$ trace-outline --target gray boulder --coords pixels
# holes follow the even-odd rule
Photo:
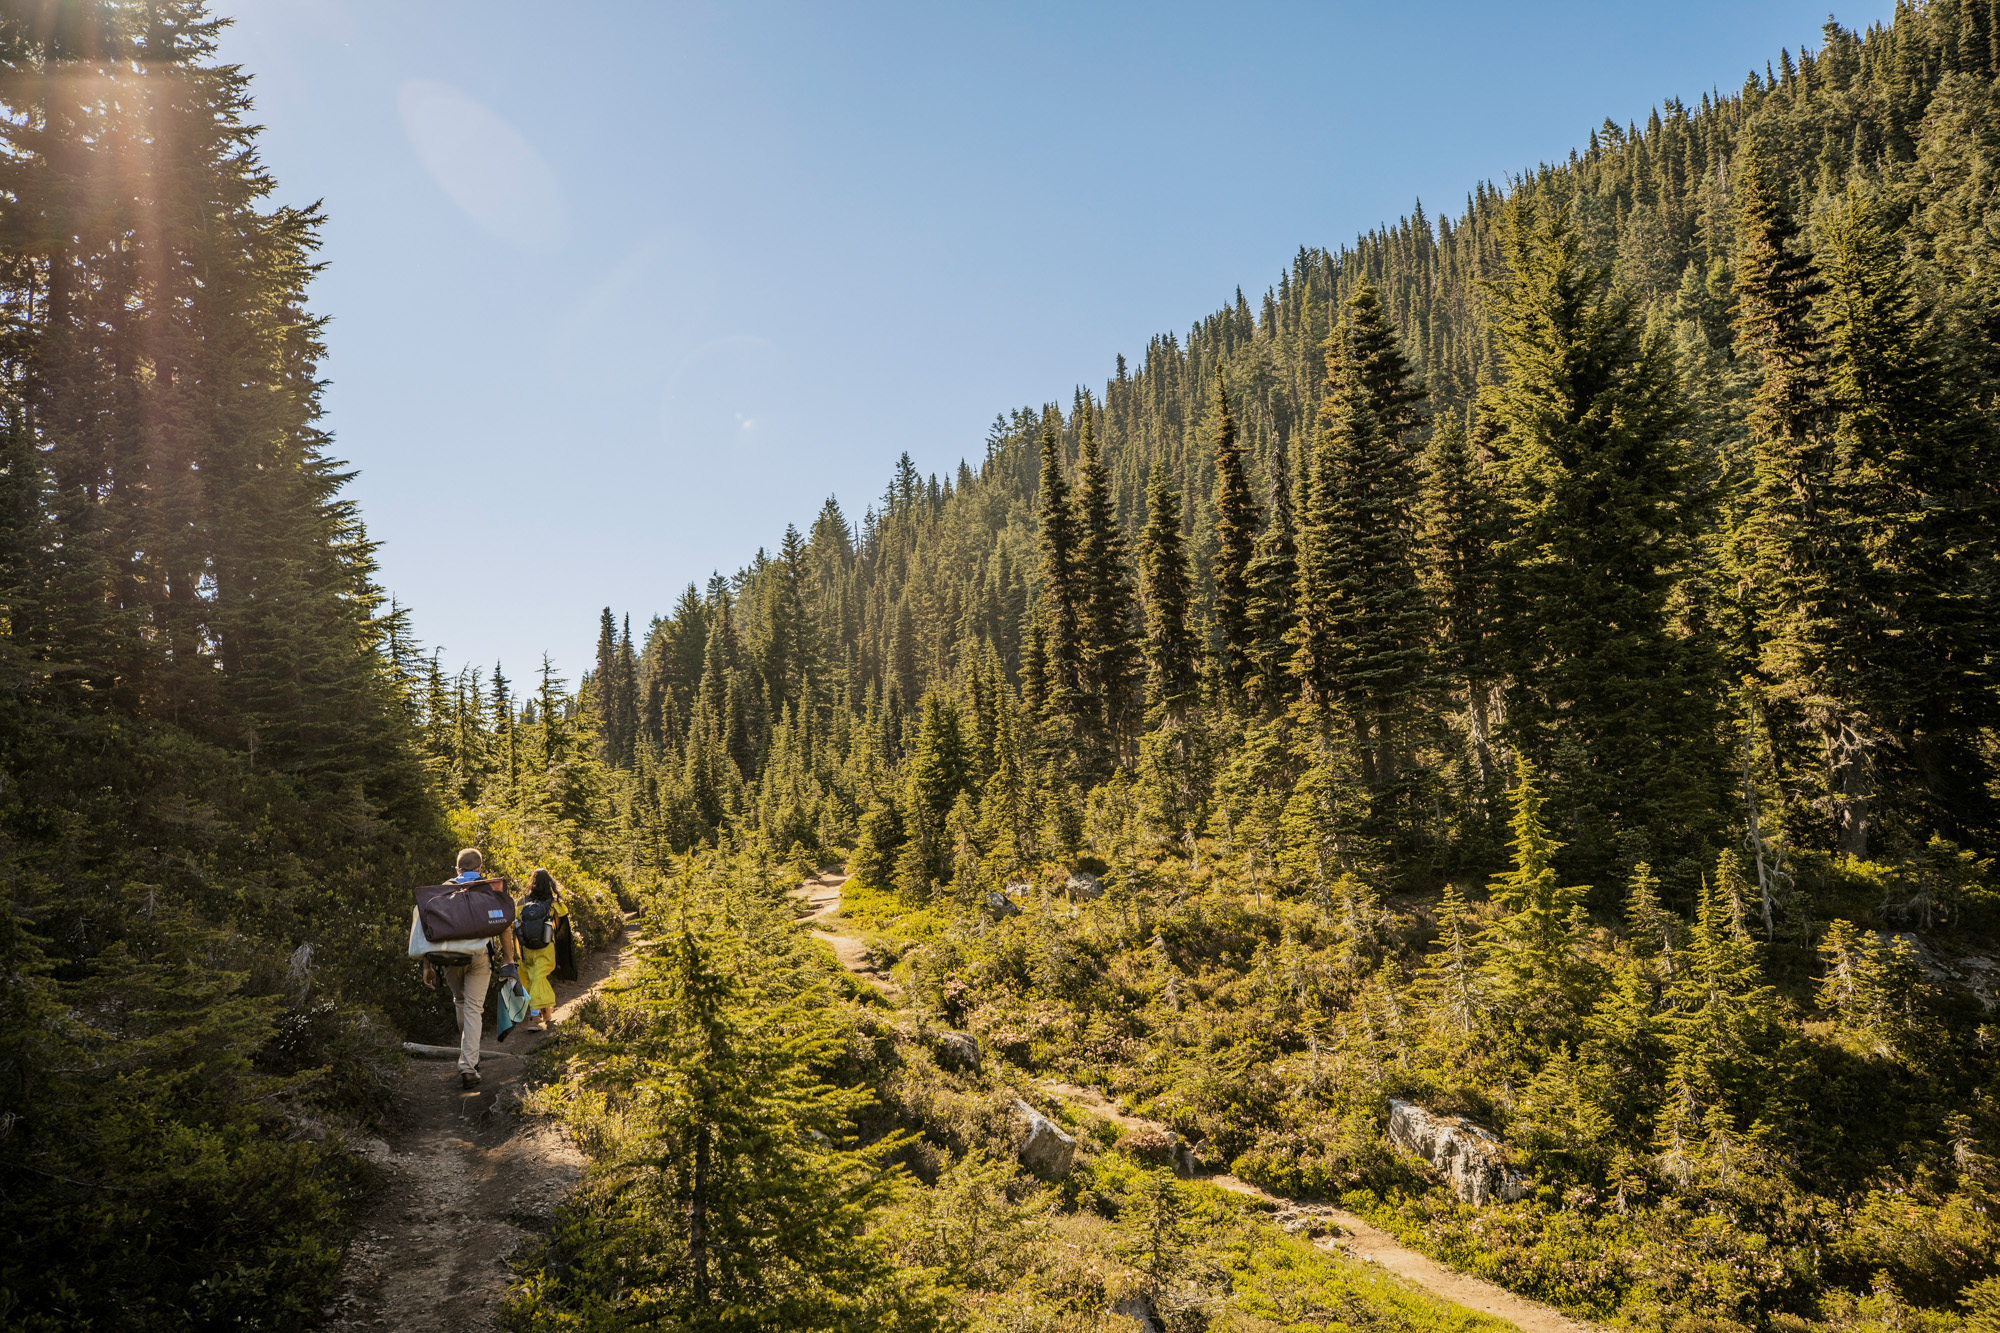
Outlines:
[[[1095,900],[1101,898],[1104,891],[1101,883],[1096,876],[1084,871],[1079,871],[1070,875],[1064,885],[1065,892],[1073,899]]]
[[[1434,1114],[1412,1103],[1391,1098],[1387,1135],[1394,1146],[1421,1158],[1445,1175],[1458,1198],[1477,1207],[1496,1200],[1510,1202],[1520,1199],[1530,1191],[1527,1180],[1504,1165],[1505,1145],[1491,1132],[1461,1118]]]
[[[1018,914],[1021,909],[1009,897],[998,892],[989,891],[984,894],[984,903],[988,911],[1000,918]]]
[[[1009,1106],[1017,1137],[1016,1156],[1023,1165],[1045,1179],[1053,1180],[1066,1177],[1074,1162],[1075,1140],[1055,1123],[1037,1111],[1024,1100],[1017,1098]]]
[[[1173,1163],[1176,1174],[1184,1178],[1195,1178],[1202,1173],[1205,1150],[1209,1147],[1206,1140],[1191,1143],[1178,1138],[1173,1146]]]
[[[1145,1294],[1133,1294],[1125,1297],[1114,1303],[1111,1308],[1112,1313],[1123,1316],[1136,1322],[1140,1333],[1161,1333],[1161,1327],[1151,1300]]]
[[[944,1030],[932,1034],[933,1049],[940,1064],[951,1070],[977,1072],[982,1064],[982,1050],[977,1038],[967,1033],[949,1030]]]

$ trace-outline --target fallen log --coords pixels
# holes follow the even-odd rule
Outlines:
[[[405,1041],[402,1046],[406,1054],[417,1059],[457,1060],[461,1050],[456,1046],[441,1046]],[[498,1050],[481,1048],[481,1059],[517,1057],[522,1053],[517,1050]]]

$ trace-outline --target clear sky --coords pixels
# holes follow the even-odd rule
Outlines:
[[[1827,0],[1189,4],[806,4],[648,0],[217,0],[236,19],[223,53],[253,71],[263,154],[291,203],[323,199],[329,216],[314,307],[331,318],[329,420],[381,556],[383,580],[450,663],[504,664],[519,679],[548,651],[572,682],[588,664],[601,606],[631,615],[636,633],[690,581],[735,569],[834,494],[856,521],[905,449],[927,473],[979,456],[994,414],[1103,383],[1118,352],[1136,360],[1152,334],[1184,330],[1243,288],[1254,301],[1302,244],[1336,246],[1413,205],[1456,214],[1473,184],[1563,156],[1605,118],[1639,122],[1664,97],[1737,87],[1783,47],[1817,46]],[[1890,0],[1837,10],[1850,27],[1888,19]]]

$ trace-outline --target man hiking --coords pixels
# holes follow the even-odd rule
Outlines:
[[[440,970],[453,997],[459,1024],[460,1041],[459,1070],[462,1088],[478,1086],[483,1010],[493,972],[493,940],[488,941],[484,950],[472,953],[464,966],[437,968],[426,958],[423,970],[425,985],[435,988]],[[483,856],[477,849],[466,848],[456,858],[457,875],[449,883],[471,882],[482,878]],[[514,937],[511,925],[497,937],[502,960],[497,973],[504,978],[518,978]]]

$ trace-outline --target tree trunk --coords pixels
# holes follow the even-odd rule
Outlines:
[[[1751,748],[1750,731],[1745,727],[1742,768],[1748,823],[1748,839],[1753,852],[1760,895],[1762,918],[1768,942],[1774,941],[1773,880],[1778,871],[1776,866],[1767,867],[1764,841],[1761,832],[1759,805],[1751,768]]]
[[[709,1301],[707,1258],[706,1213],[706,1195],[710,1165],[710,1128],[704,1124],[696,1131],[694,1168],[690,1223],[690,1255],[693,1271],[692,1278],[693,1300],[696,1307],[705,1307]]]
[[[1869,814],[1873,788],[1872,758],[1869,753],[1869,743],[1863,739],[1861,718],[1833,719],[1825,724],[1824,736],[1835,790],[1835,816],[1838,851],[1860,858],[1866,856],[1870,834]]]
[[[1491,783],[1493,767],[1490,745],[1490,688],[1485,681],[1470,680],[1467,689],[1468,724],[1480,786],[1482,791]]]

